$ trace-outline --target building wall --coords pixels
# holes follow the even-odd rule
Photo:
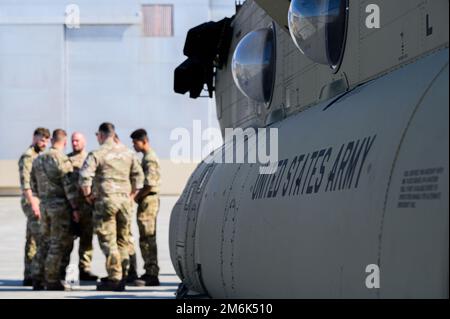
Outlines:
[[[182,53],[187,30],[210,19],[217,20],[234,15],[234,2],[230,0],[141,0],[82,0],[70,2],[77,4],[80,10],[81,25],[79,29],[66,28],[64,14],[67,2],[60,0],[0,0],[0,169],[7,167],[6,160],[16,161],[30,142],[33,130],[38,126],[44,126],[50,129],[63,128],[69,132],[80,131],[87,136],[89,151],[97,147],[95,133],[100,122],[109,121],[115,123],[120,139],[130,146],[129,135],[134,129],[142,127],[148,130],[153,147],[161,158],[169,160],[170,150],[176,141],[169,139],[174,128],[182,127],[192,131],[194,120],[200,120],[203,128],[218,127],[214,100],[203,98],[195,100],[173,93],[173,71],[185,58]],[[174,8],[174,37],[144,37],[140,13],[142,4],[172,4]],[[0,170],[0,185],[3,178]],[[201,158],[189,159],[196,162]]]
[[[95,132],[101,121],[113,121],[116,125],[120,136],[126,143],[131,130],[142,126],[149,131],[154,146],[161,157],[168,158],[173,141],[169,141],[172,128],[183,127],[192,130],[193,120],[201,120],[204,127],[209,126],[218,127],[216,118],[214,101],[207,99],[190,100],[187,96],[173,94],[173,71],[185,58],[182,53],[186,34],[190,28],[213,18],[217,19],[234,14],[234,1],[187,0],[129,1],[98,0],[94,1],[81,0],[73,2],[79,5],[82,25],[80,29],[68,29],[63,24],[63,16],[66,2],[55,0],[1,0],[0,6],[0,136],[10,136],[0,139],[0,159],[16,159],[29,143],[32,131],[37,126],[46,126],[51,129],[62,127],[70,131],[79,130],[87,135],[89,148],[96,148]],[[135,16],[143,3],[152,4],[174,4],[174,37],[158,38],[143,37],[140,19]]]

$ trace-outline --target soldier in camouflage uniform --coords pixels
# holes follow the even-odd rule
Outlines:
[[[25,261],[23,286],[32,286],[32,277],[31,264],[37,250],[37,240],[40,234],[40,217],[39,200],[36,195],[32,193],[31,180],[31,176],[32,164],[34,160],[40,153],[44,151],[48,143],[50,136],[49,130],[45,128],[38,128],[34,131],[32,144],[20,158],[18,163],[21,188],[22,194],[21,203],[22,209],[27,219],[26,230]]]
[[[139,129],[132,133],[131,136],[135,150],[143,154],[142,165],[144,176],[144,188],[136,195],[135,200],[138,205],[137,220],[139,231],[139,242],[142,256],[145,262],[144,266],[145,272],[135,283],[139,286],[157,286],[160,284],[158,279],[159,269],[157,257],[156,229],[157,217],[159,206],[160,168],[159,161],[157,156],[150,146],[147,133],[144,129]]]
[[[123,278],[125,279],[127,284],[134,284],[137,279],[138,279],[137,268],[137,261],[135,247],[134,237],[131,230],[132,216],[131,214],[130,217],[130,233],[129,240],[130,238],[129,247],[129,267],[127,275],[127,278]],[[121,144],[120,138],[119,137],[116,132],[114,139],[115,143],[120,144]],[[104,280],[108,278],[106,277],[101,279]]]
[[[36,185],[36,192],[40,199],[40,208],[42,213],[41,226],[41,235],[38,247],[37,255],[33,262],[33,285],[35,289],[41,289],[45,286],[46,290],[65,290],[60,273],[61,264],[62,260],[73,240],[70,227],[72,217],[77,223],[79,219],[79,211],[76,203],[77,189],[71,180],[71,175],[73,170],[72,165],[68,157],[63,153],[67,140],[67,135],[64,130],[58,129],[53,132],[52,139],[52,148],[42,154],[34,161],[31,175],[32,179],[37,182],[32,185]]]
[[[93,206],[86,202],[81,190],[79,189],[76,201],[80,211],[79,230],[79,266],[79,279],[82,281],[96,281],[98,277],[90,272],[93,253],[93,221],[92,217],[93,211]],[[78,186],[79,172],[87,156],[87,152],[85,150],[86,141],[84,135],[78,132],[73,132],[71,139],[73,152],[68,155],[73,167],[72,182]],[[65,274],[65,268],[68,266],[70,258],[70,254],[73,248],[73,242],[64,259],[62,273]]]
[[[98,283],[97,290],[108,291],[123,291],[126,283],[121,279],[126,278],[129,265],[130,219],[133,208],[133,198],[138,190],[142,188],[143,180],[143,173],[135,154],[122,144],[114,142],[115,132],[114,124],[104,122],[99,128],[97,138],[100,145],[99,149],[89,154],[80,172],[80,185],[87,200],[94,203],[94,227],[102,250],[106,257],[106,268],[109,278]],[[93,178],[96,182],[96,199],[91,192],[91,189]]]

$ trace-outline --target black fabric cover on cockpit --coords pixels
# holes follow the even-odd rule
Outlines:
[[[209,97],[213,98],[215,68],[221,68],[226,62],[231,41],[232,35],[231,18],[226,18],[218,22],[211,22],[205,23],[194,28],[189,31],[185,42],[184,53],[188,58],[175,70],[174,85],[174,89],[176,93],[184,94],[190,91],[190,97],[195,99],[200,96],[205,84],[207,85]]]

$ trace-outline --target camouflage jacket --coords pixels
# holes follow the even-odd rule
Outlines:
[[[88,155],[86,151],[82,151],[78,153],[72,152],[67,155],[72,164],[74,173],[78,175],[79,175],[79,171],[82,167],[85,160],[87,156]]]
[[[34,146],[30,146],[26,151],[27,152],[23,153],[18,162],[19,170],[20,183],[22,192],[25,190],[29,189],[33,189],[32,185],[30,184],[32,183],[31,174],[33,162],[38,156],[40,154],[35,150]]]
[[[36,185],[35,191],[41,200],[58,200],[63,199],[72,200],[77,197],[77,190],[76,186],[72,181],[73,167],[68,157],[62,152],[52,147],[52,148],[38,156],[33,163],[31,178],[36,182],[31,185]]]
[[[80,173],[79,185],[82,187],[92,187],[93,180],[95,179],[97,196],[107,196],[111,194],[130,194],[133,189],[141,189],[143,186],[143,172],[135,153],[133,152],[124,145],[120,143],[115,143],[111,137],[97,150],[90,153],[84,163]]]
[[[78,153],[72,152],[67,155],[72,165],[73,169],[72,178],[72,182],[78,190],[78,201],[80,202],[84,202],[84,198],[82,195],[81,189],[79,188],[78,183],[80,175],[80,171],[87,156],[88,155],[86,151],[82,151]]]
[[[152,192],[159,193],[160,181],[160,167],[159,160],[155,152],[151,149],[146,153],[144,155],[142,161],[142,166],[144,174],[144,185],[151,186]]]

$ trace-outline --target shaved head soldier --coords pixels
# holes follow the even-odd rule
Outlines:
[[[32,286],[32,276],[31,267],[32,261],[36,254],[38,237],[40,233],[40,215],[39,200],[36,194],[32,192],[31,181],[31,176],[32,164],[38,155],[45,150],[49,141],[50,133],[48,129],[44,128],[37,128],[34,132],[31,146],[21,155],[18,163],[21,188],[22,194],[21,203],[22,209],[27,219],[26,232],[25,257],[24,260],[25,264],[23,286]]]
[[[97,133],[97,139],[100,145],[99,149],[89,154],[80,172],[80,185],[87,200],[94,203],[94,227],[102,250],[106,257],[106,269],[109,277],[97,284],[97,290],[104,291],[125,291],[125,283],[122,279],[126,278],[129,265],[129,250],[130,222],[133,206],[132,198],[143,185],[143,173],[136,156],[133,152],[122,144],[115,141],[116,134],[114,125],[110,123],[101,124]],[[92,195],[92,183],[95,178],[97,196]]]
[[[158,279],[159,269],[157,257],[156,230],[156,223],[159,206],[160,166],[158,158],[156,154],[150,146],[147,132],[143,129],[139,129],[132,133],[131,136],[135,150],[143,154],[142,165],[144,176],[144,188],[136,195],[135,200],[138,205],[137,220],[139,231],[139,243],[144,263],[145,274],[135,281],[138,286],[157,286],[160,284]]]
[[[73,170],[72,165],[69,159],[63,152],[67,142],[67,135],[65,131],[61,129],[56,129],[52,135],[52,147],[47,151],[42,154],[33,162],[32,177],[36,182],[36,191],[40,199],[42,216],[41,227],[41,235],[38,247],[37,257],[33,261],[33,285],[35,289],[41,289],[44,287],[48,290],[65,290],[60,273],[61,265],[63,257],[70,246],[73,239],[70,230],[71,219],[73,218],[77,223],[79,219],[79,213],[76,201],[77,190],[71,179],[71,174]]]
[[[91,273],[91,265],[93,253],[93,246],[92,242],[93,238],[93,224],[92,215],[93,207],[85,199],[80,188],[78,186],[79,172],[87,156],[87,152],[85,150],[86,144],[86,140],[83,134],[79,132],[74,132],[71,137],[72,151],[68,156],[72,164],[73,168],[72,181],[78,188],[78,195],[76,200],[80,211],[80,219],[78,225],[79,247],[78,253],[79,257],[79,277],[80,281],[97,281],[97,276]],[[70,260],[70,253],[73,248],[73,241],[72,245],[67,252],[61,271],[64,276],[65,274],[65,269],[68,265]]]
[[[85,152],[86,142],[86,140],[83,134],[79,132],[74,132],[71,137],[72,149],[74,154],[78,154],[83,153]]]

